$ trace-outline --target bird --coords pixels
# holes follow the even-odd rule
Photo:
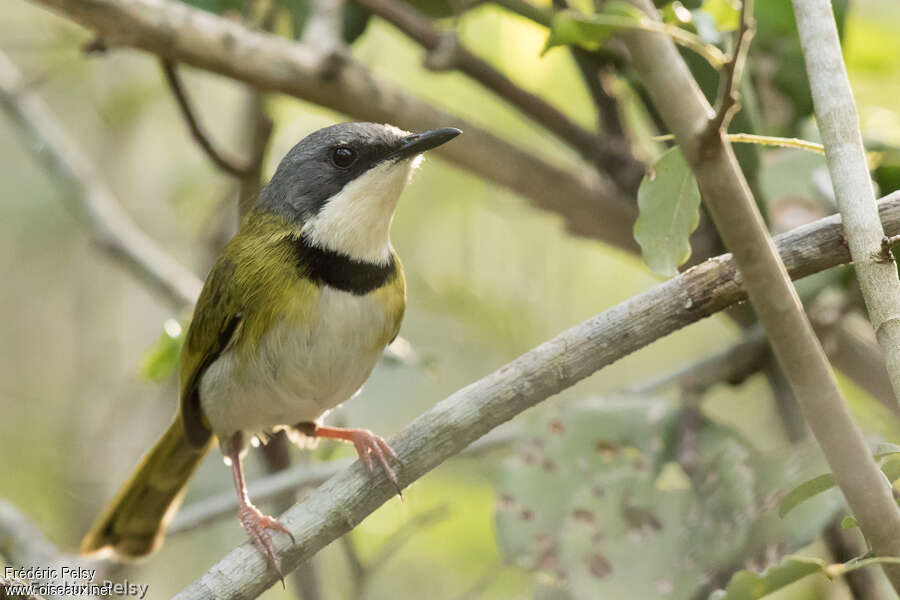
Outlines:
[[[81,554],[108,556],[125,562],[148,556],[161,546],[167,526],[181,502],[191,476],[216,442],[230,467],[239,502],[239,518],[251,542],[281,577],[280,562],[272,537],[274,531],[293,537],[281,522],[255,508],[247,493],[242,464],[248,441],[283,429],[300,439],[330,438],[350,442],[369,471],[379,467],[400,491],[393,463],[398,457],[383,439],[368,430],[323,426],[324,415],[359,392],[387,345],[397,337],[406,306],[406,286],[402,264],[390,241],[391,224],[399,198],[426,151],[447,143],[462,132],[452,126],[414,133],[386,124],[351,122],[334,124],[309,134],[287,153],[207,275],[192,317],[180,356],[180,402],[176,417],[88,531],[81,544]]]

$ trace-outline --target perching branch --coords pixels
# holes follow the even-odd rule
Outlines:
[[[861,432],[850,415],[830,366],[767,232],[751,193],[724,132],[712,136],[704,134],[715,115],[671,39],[653,32],[634,30],[623,33],[635,67],[667,125],[672,131],[696,177],[705,203],[727,248],[733,251],[753,306],[766,332],[775,355],[853,513],[874,550],[879,556],[900,556],[900,509],[892,497],[891,488],[873,459]],[[896,589],[900,590],[900,567],[884,565],[885,570]],[[646,0],[629,0],[635,5],[656,18],[655,7]]]
[[[844,219],[844,226],[860,287],[871,321],[884,355],[895,396],[900,400],[900,285],[895,264],[889,251],[887,262],[882,257],[882,243],[885,236],[878,218],[855,104],[842,56],[837,30],[830,3],[826,0],[792,0],[811,88],[817,124],[822,137],[827,162],[839,210]]]
[[[515,107],[577,150],[585,158],[615,177],[626,163],[634,171],[642,173],[644,168],[632,157],[628,144],[611,145],[603,138],[577,124],[561,111],[539,96],[521,88],[500,71],[465,48],[458,39],[454,32],[440,32],[433,27],[430,20],[410,4],[394,0],[355,0],[359,4],[392,24],[428,51],[425,65],[434,70],[459,70]]]
[[[51,172],[58,176],[71,190],[71,203],[88,228],[93,239],[103,249],[177,309],[191,306],[199,295],[202,283],[192,272],[177,262],[142,231],[123,210],[113,194],[77,143],[67,135],[40,96],[27,88],[19,71],[4,53],[0,53],[0,104],[30,143],[36,154]]]
[[[556,336],[487,376],[454,393],[412,422],[389,442],[401,458],[400,482],[405,487],[491,430],[530,407],[585,378],[605,366],[686,325],[693,323],[746,298],[735,262],[729,254],[706,261]],[[296,538],[296,545],[279,538],[277,542],[284,569],[290,570],[348,531],[397,493],[383,473],[370,474],[356,461],[350,467],[335,475],[280,518]],[[227,600],[255,598],[278,580],[258,553],[248,542],[229,553],[206,573],[176,596],[178,600],[210,599]],[[849,261],[849,253],[841,234],[839,216],[832,216],[782,234],[774,242],[791,276],[799,278]],[[900,232],[900,191],[880,203],[882,218],[889,234]]]
[[[188,97],[175,64],[171,61],[163,59],[160,63],[169,86],[192,136],[204,152],[215,165],[224,172],[239,178],[247,177],[253,170],[253,165],[242,165],[232,157],[227,157],[214,146],[208,135],[201,126]]]
[[[249,495],[257,503],[264,503],[272,500],[283,501],[295,499],[298,493],[307,488],[317,486],[348,467],[354,461],[348,458],[325,462],[316,462],[295,466],[252,482],[248,485]],[[168,531],[169,535],[175,535],[196,529],[219,519],[232,517],[238,507],[236,496],[230,489],[209,498],[188,504],[179,511]],[[518,431],[501,427],[475,442],[461,454],[461,457],[475,457],[507,446],[520,437]]]
[[[241,24],[172,0],[33,0],[67,16],[98,34],[110,48],[127,46],[149,51],[169,60],[198,67],[249,83],[258,89],[280,92],[333,109],[358,120],[392,123],[413,131],[453,125],[467,132],[457,142],[434,150],[437,154],[457,166],[522,195],[537,207],[560,214],[571,233],[595,237],[630,251],[637,248],[630,231],[637,212],[632,202],[617,195],[616,186],[605,176],[587,168],[573,171],[555,166],[477,126],[438,109],[390,83],[348,56],[336,61],[333,53],[326,54],[307,45],[253,30]]]

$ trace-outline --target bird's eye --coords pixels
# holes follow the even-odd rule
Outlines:
[[[334,165],[340,168],[348,168],[355,162],[357,155],[353,149],[345,146],[339,146],[332,151],[331,159]]]

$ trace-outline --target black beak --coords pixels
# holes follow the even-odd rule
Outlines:
[[[417,155],[437,147],[451,140],[463,132],[459,129],[450,127],[431,130],[420,133],[414,133],[404,138],[401,146],[394,152],[390,158],[396,160],[407,158]]]

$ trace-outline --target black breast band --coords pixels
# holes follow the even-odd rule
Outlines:
[[[340,253],[310,244],[303,235],[291,239],[300,275],[322,284],[357,295],[363,295],[384,285],[396,276],[396,264],[392,253],[388,264],[382,265],[357,260]]]

